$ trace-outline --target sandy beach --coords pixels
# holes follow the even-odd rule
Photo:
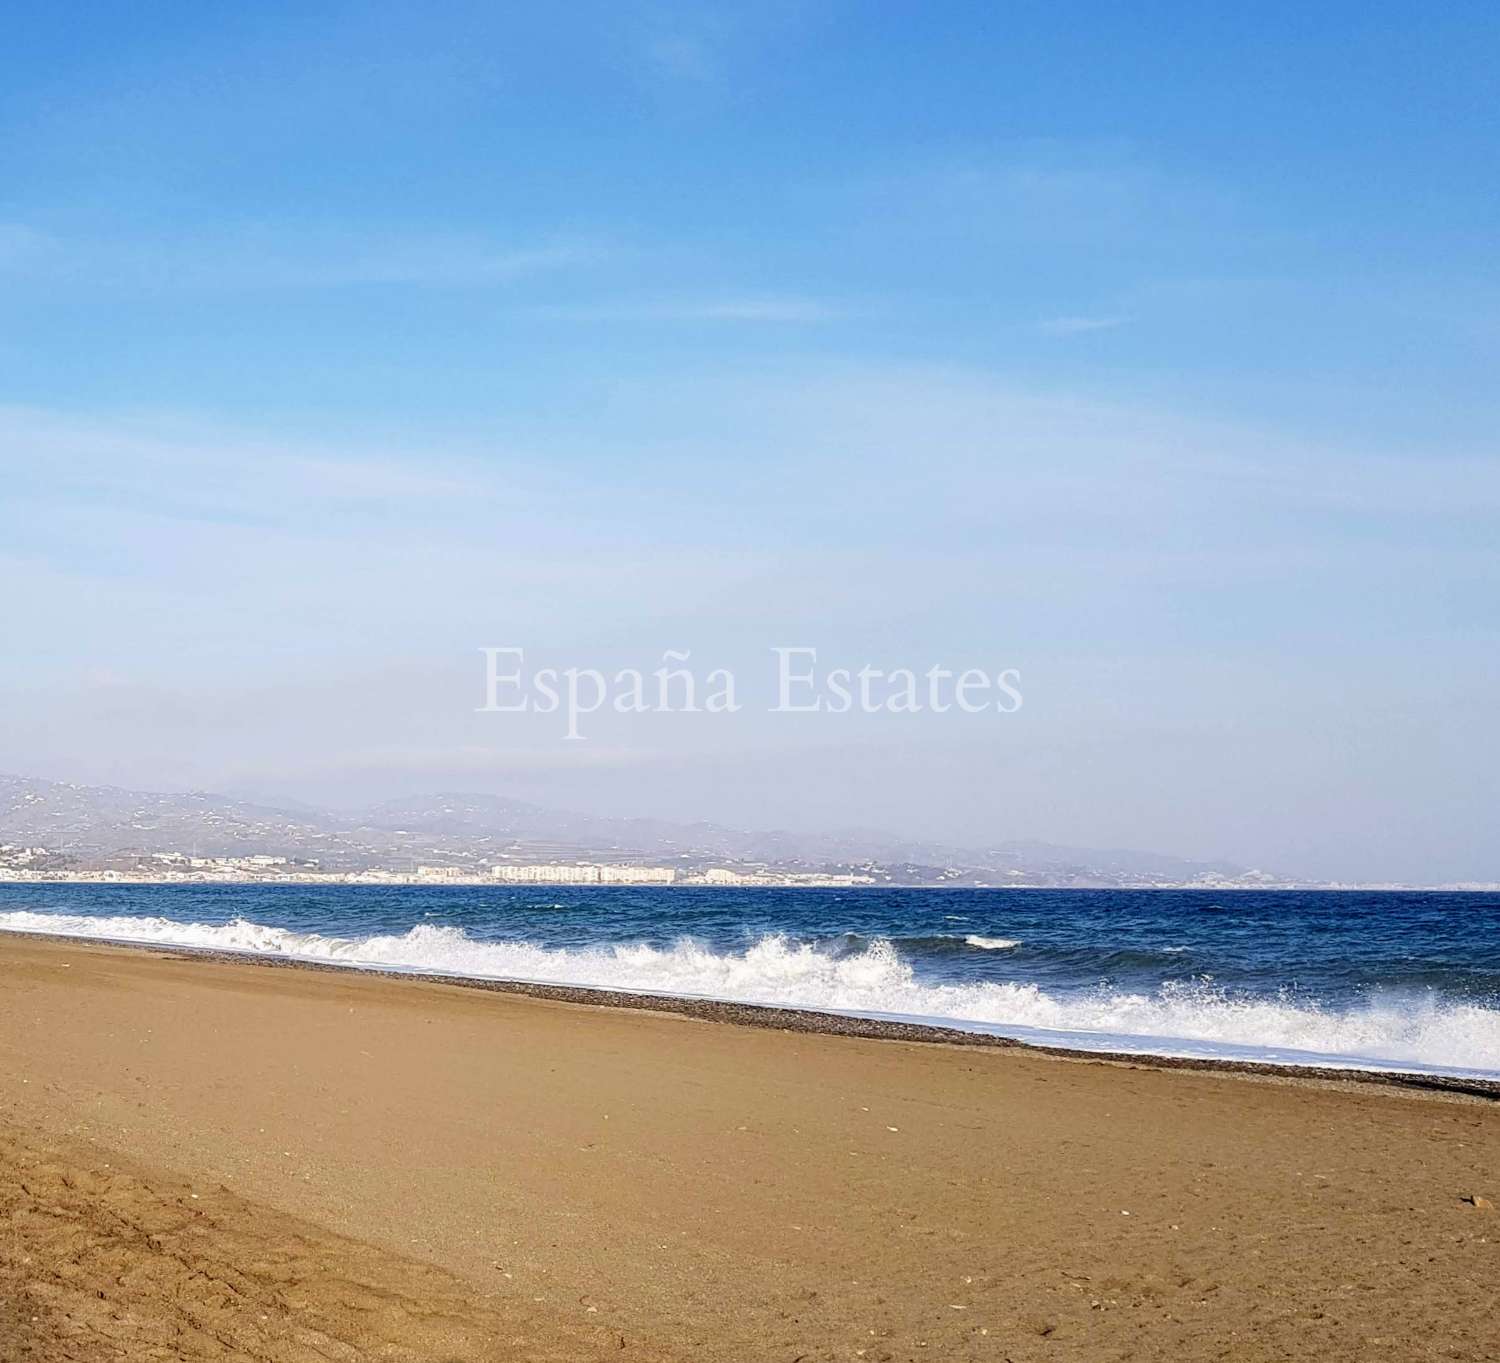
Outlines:
[[[624,1359],[663,1360],[1479,1359],[1500,1357],[1500,1215],[1464,1198],[1500,1199],[1500,1108],[1483,1098],[1342,1082],[1206,1073],[1048,1056],[1012,1047],[969,1047],[747,1027],[688,1015],[580,1004],[362,973],[285,969],[6,934],[0,941],[0,1350],[5,1360]]]

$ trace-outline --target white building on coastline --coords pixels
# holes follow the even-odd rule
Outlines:
[[[580,863],[576,864],[548,864],[534,865],[496,864],[489,869],[492,878],[503,883],[516,884],[553,884],[564,885],[587,884],[644,885],[666,885],[674,883],[677,874],[674,868],[613,864]]]

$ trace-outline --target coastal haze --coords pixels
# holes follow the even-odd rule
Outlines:
[[[953,847],[866,830],[824,835],[737,830],[705,822],[686,824],[642,817],[623,819],[568,813],[496,796],[454,794],[386,801],[354,812],[280,808],[201,793],[172,795],[0,776],[0,877],[48,879],[470,880],[505,877],[563,884],[598,882],[601,867],[616,872],[615,883],[705,882],[1114,887],[1134,886],[1269,887],[1291,882],[1266,872],[1139,851],[1087,849],[1008,841],[985,848]]]

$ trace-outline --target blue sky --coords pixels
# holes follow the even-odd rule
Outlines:
[[[12,768],[67,778],[334,799],[463,785],[600,808],[824,827],[878,823],[960,840],[1021,836],[1218,855],[1310,874],[1440,880],[1500,877],[1488,824],[1495,805],[1497,286],[1497,11],[1483,5],[303,5],[13,5],[0,58],[0,557],[16,612],[0,734]],[[760,673],[770,644],[809,643],[840,659],[1019,666],[1029,682],[1025,716],[984,731],[952,726],[621,726],[581,753],[471,714],[478,647],[514,643],[584,664],[653,663],[665,646]]]

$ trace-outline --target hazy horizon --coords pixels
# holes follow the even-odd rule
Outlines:
[[[870,827],[967,846],[1013,840],[1155,851],[1327,880],[1500,882],[1493,818],[1500,801],[1500,568],[1492,68],[1500,15],[1464,5],[1396,22],[1367,8],[1156,11],[1152,21],[1097,5],[1078,23],[1042,9],[962,5],[906,16],[831,4],[566,6],[509,13],[456,4],[442,18],[383,0],[352,11],[319,3],[234,14],[183,7],[71,23],[42,9],[18,16],[0,64],[7,194],[0,204],[0,555],[11,589],[0,703],[0,767],[48,779],[162,790],[205,789],[343,806],[419,793],[472,789],[587,812],[806,830]],[[534,667],[654,670],[668,649],[742,679],[737,714],[597,713],[571,742],[551,715],[484,713],[483,649],[516,646]],[[774,647],[817,648],[821,668],[1016,670],[1025,705],[1014,713],[774,714]]]

